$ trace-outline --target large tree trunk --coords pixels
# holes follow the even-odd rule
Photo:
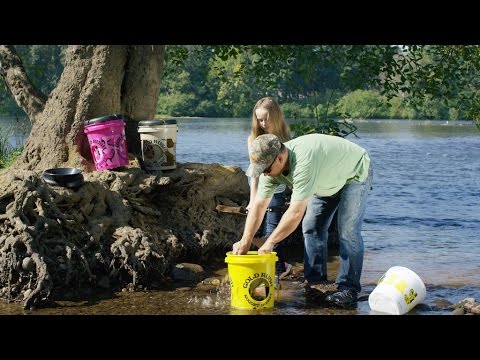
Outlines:
[[[163,68],[164,46],[157,46],[83,45],[81,46],[68,46],[65,67],[57,86],[48,97],[43,111],[39,112],[42,97],[29,81],[27,75],[14,77],[4,75],[19,73],[19,69],[24,69],[15,58],[12,47],[0,46],[0,58],[2,74],[12,94],[23,93],[32,95],[37,101],[18,101],[25,97],[14,96],[18,103],[34,121],[30,135],[25,144],[24,151],[13,167],[17,169],[40,171],[54,167],[75,167],[87,170],[94,170],[93,162],[86,137],[83,131],[83,121],[100,116],[121,113],[134,120],[144,120],[153,118],[160,90],[160,80]]]

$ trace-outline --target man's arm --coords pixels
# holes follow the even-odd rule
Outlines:
[[[254,201],[248,213],[243,234],[241,240],[233,244],[233,249],[232,253],[235,255],[239,255],[246,254],[250,248],[251,243],[256,231],[260,226],[264,217],[267,207],[271,200],[271,198],[260,198],[257,196]]]
[[[258,251],[259,254],[267,254],[271,252],[273,248],[274,244],[278,243],[283,240],[293,232],[297,228],[301,221],[305,212],[309,198],[303,200],[297,201],[291,201],[290,205],[287,210],[283,215],[277,227]]]

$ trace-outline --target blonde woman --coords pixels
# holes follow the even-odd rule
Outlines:
[[[291,132],[289,126],[285,120],[283,113],[278,103],[272,97],[266,97],[257,101],[253,109],[252,117],[251,132],[248,138],[248,147],[250,150],[250,145],[259,135],[268,134],[273,134],[277,136],[282,143],[291,140]],[[282,184],[277,189],[270,203],[265,217],[253,240],[254,245],[260,248],[264,241],[276,228],[285,210],[286,196],[286,185]],[[292,265],[287,263],[285,260],[283,243],[279,243],[274,249],[277,253],[279,260],[276,265],[276,270],[280,280],[292,272]],[[250,177],[250,198],[247,211],[253,203],[258,187],[258,177]]]

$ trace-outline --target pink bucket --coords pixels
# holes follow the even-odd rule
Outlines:
[[[111,115],[89,120],[84,122],[84,132],[87,136],[95,166],[97,171],[115,168],[128,165],[128,152],[126,143],[125,126],[122,115]]]

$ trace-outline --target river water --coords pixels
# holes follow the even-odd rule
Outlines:
[[[480,249],[478,245],[480,233],[480,132],[470,123],[462,122],[390,120],[356,121],[358,138],[351,135],[347,138],[369,150],[374,168],[373,189],[369,196],[363,229],[365,252],[361,291],[367,294],[374,289],[379,278],[392,266],[404,266],[418,274],[426,285],[427,296],[424,302],[408,314],[449,314],[444,304],[454,303],[467,297],[473,297],[480,301]],[[37,314],[191,314],[235,314],[240,312],[230,309],[228,293],[220,286],[220,291],[204,288],[170,291],[127,292],[100,296],[94,299],[71,302],[58,302],[59,307],[36,310]],[[219,163],[239,166],[246,170],[248,163],[246,143],[250,124],[250,119],[187,118],[178,120],[177,149],[177,162]],[[260,313],[275,314],[372,314],[367,301],[360,301],[356,310],[335,310],[312,306],[306,302],[300,284],[293,279],[285,282],[273,309]],[[0,303],[0,314],[24,313],[20,305]],[[329,278],[334,278],[339,259],[332,258],[329,264]],[[222,268],[212,275],[221,278],[226,274],[226,268]],[[301,269],[301,258],[296,266]]]

